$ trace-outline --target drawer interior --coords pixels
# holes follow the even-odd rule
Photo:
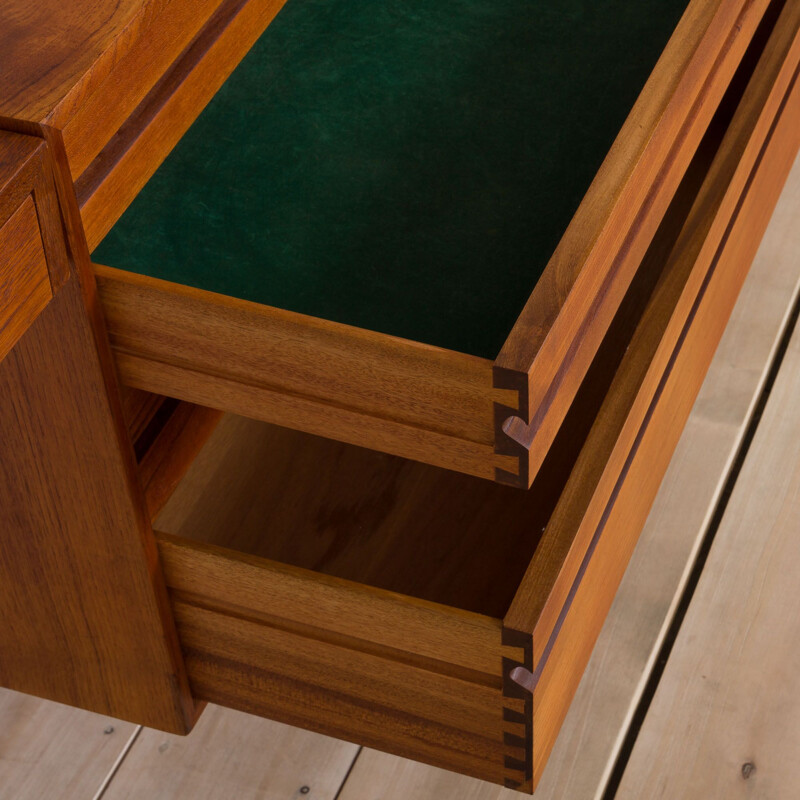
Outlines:
[[[459,1],[355,4],[342,0],[290,0],[94,253],[98,263],[481,357],[495,358],[686,7],[686,0],[664,0],[648,5],[620,0],[485,4]]]

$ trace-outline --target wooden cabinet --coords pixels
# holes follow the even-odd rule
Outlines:
[[[48,676],[0,663],[6,685],[172,730],[186,730],[205,700],[269,716],[530,792],[536,784],[800,141],[800,8],[795,2],[664,1],[656,23],[622,0],[609,0],[604,12],[530,3],[542,17],[535,33],[522,8],[449,3],[369,9],[338,3],[259,2],[116,4],[86,1],[70,44],[64,34],[72,9],[56,9],[22,31],[23,3],[5,8],[7,41],[63,41],[66,52],[0,63],[9,91],[0,101],[4,141],[46,154],[58,239],[70,267],[57,294],[26,184],[8,179],[16,198],[0,233],[4,263],[0,378],[17,405],[1,425],[6,497],[2,563],[19,575],[6,595],[7,641],[24,641],[28,658],[70,659],[75,672]],[[44,346],[64,330],[64,342],[80,341],[80,356]],[[39,485],[64,487],[48,495],[19,481],[39,466]],[[32,577],[58,566],[54,595]],[[60,640],[37,627],[41,618],[72,632]],[[24,514],[39,522],[23,548],[9,530],[32,529]],[[84,627],[69,629],[77,607],[88,609]],[[541,75],[562,77],[545,94]],[[36,445],[24,455],[16,430]]]

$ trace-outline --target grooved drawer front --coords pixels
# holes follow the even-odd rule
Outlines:
[[[0,361],[6,356],[33,321],[51,300],[52,292],[43,244],[39,229],[38,218],[32,196],[28,196],[19,208],[0,230]]]

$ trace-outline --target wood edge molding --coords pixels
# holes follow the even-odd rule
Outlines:
[[[647,409],[681,348],[709,280],[725,252],[729,237],[741,226],[741,210],[750,202],[749,193],[765,157],[774,160],[773,143],[794,85],[800,50],[800,7],[786,8],[783,26],[771,34],[737,109],[679,235],[662,278],[640,323],[614,381],[619,394],[627,382],[636,390],[628,390],[630,410],[613,424],[609,414],[594,440],[606,439],[603,452],[604,474],[571,482],[575,490],[563,498],[553,519],[567,525],[576,523],[577,497],[582,490],[580,525],[586,528],[583,535],[570,539],[569,569],[562,560],[555,583],[536,583],[537,602],[526,594],[524,604],[514,604],[508,615],[526,630],[535,625],[535,650],[543,652],[586,551],[591,539],[587,531],[602,518],[602,504],[612,495],[612,487],[625,461],[630,443],[636,441],[638,426],[647,422]],[[587,491],[590,479],[594,494],[590,499]],[[590,466],[582,456],[583,470]],[[640,349],[646,357],[635,355]]]
[[[716,108],[766,8],[768,0],[722,0],[713,7],[696,1],[688,8],[527,303],[495,361],[495,387],[519,391],[518,407],[498,404],[495,413],[495,452],[514,455],[520,464],[516,470],[497,471],[497,481],[529,488],[645,251]],[[689,54],[680,55],[699,15],[704,21],[703,32]],[[671,63],[678,62],[679,79],[670,81]],[[672,86],[663,98],[658,98],[662,82]],[[622,160],[630,161],[630,168],[619,171]],[[597,217],[599,205],[606,209]]]
[[[348,640],[355,649],[382,649],[388,652],[405,650],[418,662],[428,661],[442,674],[463,674],[476,683],[500,689],[500,659],[494,657],[499,648],[501,624],[497,619],[271,560],[157,531],[156,536],[164,563],[169,588],[210,607],[248,609],[247,615],[269,621],[284,620],[278,627],[326,631],[324,635],[311,631],[311,637]],[[315,613],[309,617],[308,608],[313,606]]]

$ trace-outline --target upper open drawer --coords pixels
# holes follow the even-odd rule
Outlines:
[[[203,29],[77,182],[101,293],[123,380],[134,386],[514,485],[531,485],[766,9],[767,1],[660,0],[655,6],[619,0],[593,4],[415,2],[377,7],[323,0],[288,3],[187,133],[177,140],[212,93],[200,87],[202,77],[230,57],[235,19]]]

